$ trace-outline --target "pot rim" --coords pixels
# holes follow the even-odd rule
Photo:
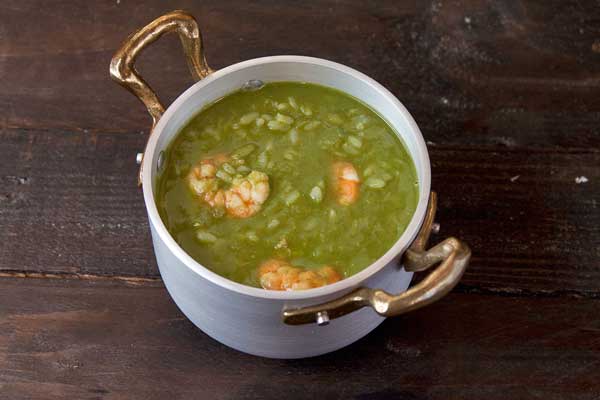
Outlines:
[[[144,200],[149,219],[159,237],[167,246],[174,255],[193,271],[214,284],[237,293],[257,298],[281,300],[303,300],[326,296],[354,288],[379,271],[399,256],[410,244],[416,236],[424,218],[429,198],[431,173],[429,155],[421,132],[412,116],[400,101],[386,88],[370,77],[348,66],[320,58],[291,55],[280,55],[252,59],[233,64],[216,71],[189,87],[169,106],[156,125],[148,141],[142,167],[142,183]],[[159,215],[154,196],[152,181],[152,165],[159,138],[168,122],[186,101],[215,80],[222,79],[232,72],[257,65],[282,62],[308,64],[329,68],[351,76],[368,84],[373,90],[378,92],[392,102],[398,112],[406,121],[413,131],[421,158],[420,164],[414,167],[421,170],[421,179],[419,183],[419,201],[410,222],[404,232],[386,253],[369,266],[349,277],[332,284],[317,288],[300,291],[271,291],[253,287],[232,281],[212,271],[195,260],[183,250],[170,234]]]

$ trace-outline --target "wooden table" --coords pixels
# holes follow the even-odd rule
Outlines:
[[[340,1],[298,2],[149,1],[140,5],[128,0],[105,2],[2,2],[0,16],[0,398],[213,399],[504,399],[509,398],[600,399],[600,7],[593,1],[498,2],[470,1]],[[420,125],[429,146],[433,170],[433,188],[439,192],[441,236],[453,235],[463,238],[473,248],[472,266],[454,292],[438,304],[388,321],[363,340],[336,353],[312,359],[285,361],[255,358],[224,347],[198,330],[179,312],[162,285],[154,259],[141,192],[137,189],[135,155],[144,148],[150,121],[142,105],[108,78],[108,63],[114,51],[128,34],[162,13],[182,7],[196,14],[205,36],[208,61],[215,69],[253,57],[280,54],[305,54],[334,60],[361,70],[386,86],[406,105]],[[191,83],[177,38],[169,36],[144,53],[139,68],[168,103]],[[588,182],[574,182],[583,175]]]

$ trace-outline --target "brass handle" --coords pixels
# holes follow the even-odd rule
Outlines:
[[[177,10],[157,18],[153,21],[129,37],[115,53],[110,64],[110,77],[130,91],[143,102],[152,118],[154,127],[165,110],[156,94],[135,69],[135,61],[140,52],[167,32],[177,31],[184,50],[192,77],[197,81],[207,76],[212,72],[205,59],[201,34],[196,21],[193,16],[186,12]],[[141,166],[137,182],[141,184]]]
[[[458,239],[451,237],[438,244],[429,250],[425,250],[434,220],[437,203],[437,194],[432,191],[424,222],[415,240],[404,256],[404,266],[407,271],[421,271],[439,263],[438,267],[421,282],[403,293],[394,296],[382,290],[362,287],[338,299],[321,304],[297,309],[284,310],[283,315],[283,321],[290,325],[298,325],[316,322],[320,324],[326,323],[331,319],[337,318],[367,306],[371,307],[380,315],[385,317],[396,316],[432,303],[446,295],[459,281],[468,265],[471,254],[469,247]]]

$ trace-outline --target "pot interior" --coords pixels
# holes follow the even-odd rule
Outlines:
[[[362,271],[337,283],[321,288],[303,291],[307,293],[341,285],[357,284],[398,257],[409,246],[416,234],[424,216],[430,190],[430,167],[428,153],[421,133],[412,117],[400,102],[385,88],[367,76],[343,65],[315,58],[296,56],[275,56],[241,62],[217,71],[188,89],[169,107],[157,125],[149,141],[144,159],[143,172],[144,195],[150,219],[163,240],[174,246],[179,247],[167,231],[158,214],[154,201],[157,179],[163,159],[162,153],[185,124],[207,105],[239,89],[250,80],[259,80],[264,82],[293,81],[313,83],[334,88],[347,93],[368,105],[382,116],[400,137],[413,160],[417,173],[419,184],[419,201],[411,221],[405,231],[392,248],[376,262]],[[210,272],[187,256],[186,264],[195,264],[194,268]],[[266,292],[265,290],[234,284],[250,289]]]

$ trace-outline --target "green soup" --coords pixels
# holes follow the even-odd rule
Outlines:
[[[178,244],[193,258],[216,273],[239,283],[259,287],[258,266],[270,259],[286,260],[289,265],[310,271],[326,265],[331,266],[344,278],[353,275],[377,260],[398,240],[410,221],[418,201],[418,183],[414,165],[402,142],[382,117],[360,101],[342,92],[318,85],[293,82],[267,83],[258,90],[241,90],[226,96],[203,109],[179,132],[165,152],[164,170],[158,178],[157,203],[162,220]],[[250,210],[243,204],[241,213],[222,205],[222,200],[234,189],[253,178],[261,176],[265,185],[253,187],[263,190],[260,196],[249,200]],[[353,167],[359,181],[339,173],[339,165]],[[206,163],[209,174],[203,176]]]

